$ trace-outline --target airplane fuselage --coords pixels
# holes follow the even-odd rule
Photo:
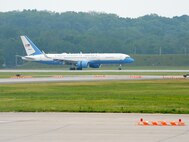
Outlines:
[[[64,64],[64,59],[65,60],[80,61],[86,61],[90,63],[101,64],[120,64],[129,63],[133,62],[132,57],[131,59],[129,55],[118,53],[91,53],[85,54],[81,53],[77,54],[70,54],[64,53],[60,54],[45,54],[48,56],[46,57],[42,54],[38,55],[34,55],[26,56],[22,57],[22,59],[28,61],[32,61],[49,64]],[[60,62],[61,59],[63,62]],[[57,59],[59,60],[56,60]]]

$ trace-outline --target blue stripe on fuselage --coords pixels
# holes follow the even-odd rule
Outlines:
[[[90,64],[121,64],[130,63],[134,62],[134,59],[133,59],[129,57],[130,58],[128,58],[124,60],[99,60],[89,61]]]

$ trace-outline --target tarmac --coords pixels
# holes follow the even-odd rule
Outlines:
[[[23,69],[25,70],[17,69],[8,69],[10,70],[5,69],[1,69],[0,72],[13,72],[17,73],[26,72],[74,72],[72,73],[77,72],[132,72],[130,73],[135,72],[172,72],[189,73],[189,70],[58,70],[60,69],[54,70],[48,70],[50,69],[43,70],[35,69],[37,70],[33,69],[34,70],[28,69]]]
[[[22,75],[17,77],[16,76],[10,77],[12,78],[0,78],[0,84],[8,84],[27,83],[33,83],[52,82],[70,82],[89,81],[110,81],[115,80],[113,81],[120,80],[148,80],[167,79],[187,79],[182,76],[171,76],[153,75],[54,75],[47,77],[41,77],[23,76]],[[189,72],[189,70],[84,70],[80,71],[78,70],[74,71],[66,70],[17,70],[13,69],[15,70],[0,70],[0,72],[10,72],[18,74],[20,74],[24,72],[53,72],[56,74],[56,72],[68,72],[72,73],[78,72],[82,73],[87,72],[115,72],[119,73],[124,72],[148,72],[146,73],[155,72],[179,72],[184,74],[185,73]]]
[[[189,138],[189,115],[182,114],[139,114],[113,113],[0,113],[0,142],[179,142],[188,142]],[[150,121],[156,121],[160,120],[167,121],[178,121],[178,119],[182,119],[183,122],[185,122],[185,126],[139,126],[138,123],[140,120],[140,118]]]
[[[58,75],[54,75],[56,76],[45,77],[37,78],[33,78],[30,76],[25,76],[15,77],[17,76],[10,78],[1,78],[0,80],[0,84],[10,84],[27,83],[34,83],[51,82],[73,82],[90,81],[114,81],[123,80],[121,81],[128,80],[150,80],[167,79],[187,79],[182,76],[166,76],[144,75],[140,76],[142,75],[64,75],[66,76]]]

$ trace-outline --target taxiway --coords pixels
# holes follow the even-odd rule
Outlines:
[[[41,141],[50,142],[114,142],[173,142],[188,142],[189,138],[189,115],[185,115],[165,114],[144,114],[102,113],[0,113],[0,141],[3,142],[43,142]],[[163,120],[166,121],[177,121],[180,117],[185,122],[186,126],[138,126],[137,124],[140,118],[151,121]]]

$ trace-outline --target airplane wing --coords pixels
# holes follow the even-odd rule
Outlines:
[[[42,50],[43,55],[47,58],[51,59],[58,62],[63,62],[64,64],[71,65],[76,65],[78,62],[78,60],[75,60],[63,59],[58,58],[50,57],[43,51]]]
[[[78,61],[79,60],[73,60],[61,59],[51,58],[55,61],[63,62],[68,65],[74,65],[72,64],[76,65]]]
[[[72,63],[76,61],[69,60],[65,60],[56,58],[50,57],[43,51],[42,50],[43,55],[47,58],[52,59],[55,61],[62,62],[67,63],[65,62]]]

